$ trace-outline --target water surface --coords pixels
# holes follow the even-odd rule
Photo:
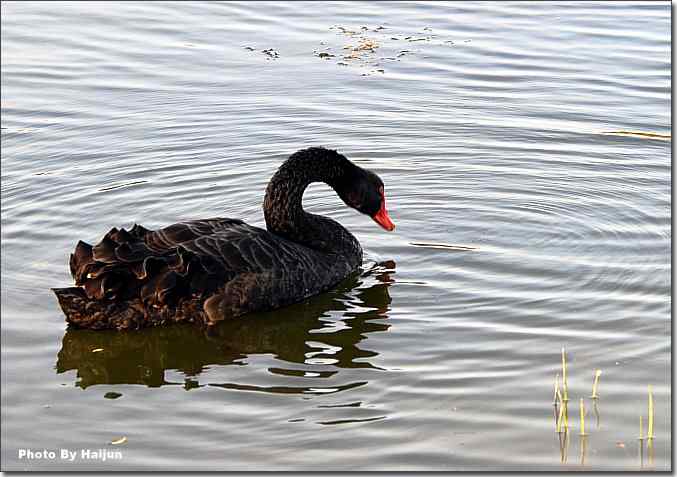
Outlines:
[[[52,3],[4,2],[2,12],[2,470],[38,469],[371,470],[670,469],[670,206],[670,3],[354,3]],[[364,272],[331,292],[285,309],[225,324],[213,334],[188,325],[126,333],[68,330],[49,288],[69,285],[68,256],[78,239],[94,243],[112,226],[160,227],[183,219],[230,215],[263,226],[261,206],[267,180],[290,153],[313,144],[332,147],[383,177],[396,230],[388,235],[367,218],[345,208],[328,186],[311,185],[304,200],[306,208],[338,219],[360,239],[366,254]],[[555,431],[552,402],[562,346],[569,356],[569,393],[574,404],[586,397],[589,436],[581,453],[577,408],[570,410],[572,430],[563,447]],[[120,449],[122,461],[68,463],[19,460],[18,449]],[[646,416],[647,388],[651,383],[657,404],[653,451],[639,456],[638,415]],[[597,419],[589,398],[594,369],[602,369]],[[126,444],[109,444],[124,435]]]

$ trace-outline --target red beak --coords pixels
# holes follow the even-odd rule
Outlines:
[[[391,231],[395,229],[395,225],[390,218],[387,212],[386,208],[386,204],[385,197],[383,191],[381,191],[382,200],[380,209],[372,218],[383,228],[388,231]]]

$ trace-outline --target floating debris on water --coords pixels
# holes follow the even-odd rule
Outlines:
[[[434,248],[441,249],[463,251],[476,250],[479,248],[475,247],[455,245],[439,243],[428,243],[414,242],[410,242],[410,245],[421,247]]]
[[[268,59],[278,59],[279,57],[279,53],[272,48],[268,48],[270,49],[265,49],[260,51],[269,57]]]
[[[329,28],[331,29],[330,30],[336,29],[340,31],[341,33],[349,35],[354,35],[358,33],[357,31],[349,30],[346,28],[342,26],[333,26]]]
[[[266,48],[268,49],[263,49],[259,51],[268,57],[266,58],[268,59],[278,59],[279,57],[279,52],[272,48]],[[249,51],[252,52],[257,51],[257,49],[253,47],[249,46],[243,46],[244,49]]]
[[[119,445],[123,444],[127,442],[127,438],[124,436],[117,439],[111,441],[110,444],[115,445]]]
[[[366,38],[368,39],[361,40],[361,42],[359,46],[358,45],[358,50],[373,50],[379,47],[380,45],[374,40],[370,39]]]
[[[327,59],[333,57],[335,57],[335,55],[329,53],[323,52],[320,53],[319,52],[317,56],[321,58],[325,58]]]
[[[92,353],[95,353],[104,351],[104,349],[102,348],[97,348],[92,350]]]
[[[400,61],[405,54],[416,54],[422,50],[418,49],[413,51],[403,50],[398,53],[393,41],[405,40],[411,43],[423,44],[433,46],[445,46],[454,45],[453,41],[446,38],[437,38],[440,36],[432,33],[432,28],[427,26],[415,32],[398,32],[382,25],[375,26],[350,26],[334,25],[328,28],[339,35],[346,35],[352,42],[342,47],[335,46],[344,50],[344,54],[339,56],[340,61],[335,63],[341,66],[353,66],[361,68],[361,76],[367,76],[377,73],[384,73],[380,69],[377,61],[381,60]],[[327,60],[332,56],[320,55],[314,50],[314,55]],[[374,55],[378,52],[383,51],[381,59]],[[327,45],[326,41],[321,41],[319,45]]]
[[[343,49],[351,50],[354,52],[362,52],[366,51],[372,53],[380,46],[375,40],[367,38],[361,38],[358,45],[355,46],[349,45],[344,46]]]
[[[109,399],[116,399],[122,396],[122,394],[117,392],[108,392],[104,394],[104,398]]]
[[[149,182],[145,180],[137,180],[139,181],[134,181],[125,183],[115,184],[105,187],[98,189],[98,190],[102,192],[104,191],[108,191],[120,188],[141,184]]]
[[[614,131],[602,132],[601,134],[609,135],[630,136],[645,138],[664,140],[671,140],[671,135],[661,134],[648,132],[632,131],[618,130],[620,131]]]

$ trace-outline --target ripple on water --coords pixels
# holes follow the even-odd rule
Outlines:
[[[591,432],[586,464],[590,470],[636,469],[636,416],[645,408],[646,384],[654,384],[657,407],[655,468],[669,468],[670,399],[670,9],[659,3],[448,3],[342,4],[181,3],[63,4],[10,2],[2,5],[2,298],[3,408],[3,468],[24,468],[16,458],[17,448],[102,446],[123,435],[129,439],[119,469],[342,470],[581,469],[577,437],[572,434],[564,464],[551,418],[552,385],[562,345],[569,351],[572,397],[588,396],[593,369],[602,369],[600,427]],[[326,294],[280,311],[222,325],[211,333],[188,325],[125,334],[66,329],[50,288],[70,283],[67,258],[78,238],[95,243],[110,227],[141,223],[150,229],[193,217],[232,216],[263,226],[261,204],[268,178],[289,153],[312,144],[333,147],[382,176],[396,233],[386,235],[369,220],[342,206],[328,186],[310,186],[303,205],[343,222],[364,244],[365,272]],[[49,463],[31,463],[30,469],[45,469]]]

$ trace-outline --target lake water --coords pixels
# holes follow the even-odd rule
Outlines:
[[[670,3],[198,3],[2,3],[2,469],[275,470],[626,470],[671,468],[671,304]],[[359,238],[365,250],[365,273],[330,292],[286,309],[227,323],[210,335],[191,325],[124,333],[68,330],[50,287],[69,286],[68,256],[78,239],[96,243],[111,226],[161,227],[183,219],[230,216],[263,226],[261,206],[267,181],[288,154],[313,144],[332,147],[383,177],[396,230],[389,234],[344,205],[326,185],[311,185],[303,201],[308,209],[337,218]],[[570,429],[565,441],[555,431],[553,396],[562,346],[567,351]],[[20,460],[19,449],[120,450],[122,460]],[[638,444],[640,414],[647,420],[648,384],[653,386],[655,421],[651,450]],[[579,438],[579,398],[585,398],[588,438]],[[589,399],[595,369],[602,370],[597,403]],[[413,245],[446,244],[456,248]]]

